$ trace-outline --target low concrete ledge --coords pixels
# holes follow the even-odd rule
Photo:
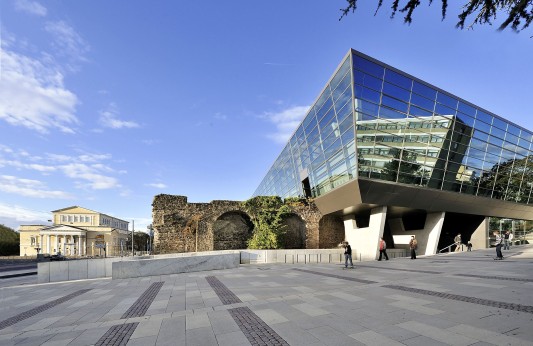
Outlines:
[[[240,262],[240,255],[237,250],[233,253],[206,255],[201,255],[166,258],[155,258],[149,259],[131,260],[116,262],[112,263],[112,279],[120,279],[149,276],[175,274],[181,273],[224,269],[235,268],[239,266]]]
[[[344,256],[342,251],[338,249],[309,249],[287,250],[279,249],[281,250],[241,250],[241,264],[277,263],[293,264],[298,263],[304,264],[309,263],[340,263],[344,261]]]
[[[158,255],[135,257],[121,257],[94,259],[85,259],[56,262],[44,262],[38,263],[38,283],[56,282],[73,280],[112,277],[113,279],[172,274],[201,271],[234,268],[242,264],[280,263],[289,264],[336,263],[344,263],[343,249],[281,249],[279,250],[226,250],[190,253],[182,253]],[[387,249],[390,258],[406,256],[406,251],[402,249]],[[360,257],[354,250],[353,261],[360,261]]]

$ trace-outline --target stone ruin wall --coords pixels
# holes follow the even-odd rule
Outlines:
[[[152,207],[154,234],[154,250],[159,254],[168,253],[237,249],[246,248],[246,241],[251,236],[251,232],[246,233],[246,227],[251,225],[249,217],[239,201],[228,201],[216,200],[209,203],[188,203],[186,196],[160,194],[154,197]],[[314,203],[293,203],[289,206],[294,214],[287,221],[290,244],[294,244],[294,248],[332,248],[344,239],[344,230],[341,218],[328,215],[323,217]]]

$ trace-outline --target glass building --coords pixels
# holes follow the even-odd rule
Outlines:
[[[253,195],[265,195],[313,197],[316,201],[357,180],[357,188],[345,189],[344,194],[358,194],[356,201],[364,206],[389,205],[406,208],[439,210],[479,215],[533,219],[533,133],[528,130],[439,88],[354,50],[350,50],[314,103]],[[343,211],[347,213],[361,208],[346,202],[335,205],[338,195],[329,199],[326,212]],[[436,198],[448,200],[449,207],[443,203],[432,206],[427,202]],[[416,194],[416,201],[395,194],[411,193]],[[403,189],[392,192],[397,186]]]

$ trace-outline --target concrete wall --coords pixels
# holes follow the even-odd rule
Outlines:
[[[488,248],[489,246],[489,239],[488,235],[489,231],[489,217],[486,217],[482,222],[477,228],[471,236],[470,240],[472,244],[473,249],[479,249]]]
[[[111,277],[112,273],[111,267],[113,262],[121,261],[121,258],[103,258],[101,259],[92,259],[72,260],[52,262],[42,262],[38,263],[38,283],[54,282],[63,281]]]
[[[413,234],[417,240],[418,246],[417,254],[422,255],[431,255],[436,253],[442,227],[444,222],[445,212],[438,212],[436,213],[427,213],[425,224],[423,229],[406,231],[404,228],[403,223],[401,218],[393,219],[389,220],[389,225],[393,236],[395,247],[408,250],[408,245]]]
[[[112,265],[112,279],[120,279],[158,275],[165,275],[189,272],[216,270],[235,268],[239,266],[240,262],[240,255],[239,251],[235,251],[222,254],[190,256],[185,256],[173,258],[157,258],[123,261],[114,262]]]
[[[336,249],[304,249],[282,250],[227,250],[190,253],[182,253],[151,256],[96,259],[49,262],[38,263],[38,283],[55,282],[62,281],[111,277],[115,279],[120,278],[168,274],[232,268],[236,267],[240,264],[254,264],[283,263],[287,264],[334,263],[344,263],[343,248]],[[407,251],[399,249],[387,249],[390,258],[405,257]],[[353,250],[353,262],[365,260],[357,250]]]
[[[369,222],[369,226],[364,228],[358,228],[355,218],[352,216],[344,217],[345,235],[345,240],[348,241],[352,249],[352,259],[371,260],[377,259],[379,255],[379,240],[383,235],[386,218],[387,208],[386,206],[372,208]]]

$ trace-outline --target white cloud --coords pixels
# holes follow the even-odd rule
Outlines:
[[[98,190],[115,188],[120,186],[117,179],[113,177],[103,175],[99,173],[99,169],[89,166],[85,164],[75,163],[60,166],[61,169],[66,176],[70,178],[83,180],[88,181],[88,185],[91,189]],[[83,184],[80,184],[80,187],[83,187]]]
[[[42,182],[37,180],[25,179],[7,175],[0,175],[0,191],[35,198],[46,198],[69,199],[74,198],[69,194],[62,191],[48,189],[46,185]]]
[[[85,55],[90,49],[89,45],[70,25],[63,21],[59,21],[55,22],[47,22],[44,29],[53,36],[55,40],[53,45],[56,50],[58,55],[68,57],[76,61],[87,61]]]
[[[114,129],[129,128],[136,128],[140,127],[138,123],[131,121],[126,121],[118,119],[119,115],[118,107],[112,102],[107,109],[100,112],[100,124],[105,127]]]
[[[36,1],[24,0],[16,0],[15,3],[15,9],[18,11],[25,12],[34,15],[41,16],[43,17],[47,15],[47,9],[42,5]]]
[[[48,133],[50,129],[55,128],[66,133],[74,133],[74,127],[78,122],[75,111],[78,100],[75,94],[65,88],[63,84],[63,76],[55,67],[43,64],[39,61],[14,52],[7,49],[3,44],[0,50],[0,118],[14,126],[22,126],[43,133]]]
[[[278,143],[285,144],[289,139],[292,134],[296,128],[301,122],[305,116],[310,106],[294,106],[278,112],[268,112],[264,113],[262,117],[266,119],[275,124],[277,131],[273,133],[267,134],[267,137],[273,140]]]
[[[148,183],[150,184],[146,184],[146,186],[154,187],[156,188],[163,189],[167,188],[167,185],[166,185],[162,183]]]
[[[97,190],[116,188],[121,187],[117,179],[111,176],[111,174],[124,174],[124,171],[116,171],[109,166],[101,162],[112,158],[111,154],[95,154],[87,153],[75,156],[48,153],[43,159],[43,164],[27,163],[23,159],[32,159],[31,155],[19,155],[21,153],[9,152],[5,155],[11,155],[14,159],[7,159],[0,157],[0,167],[8,166],[23,170],[28,170],[37,171],[44,174],[59,173],[69,178],[77,180],[76,185],[80,188],[87,188]],[[29,195],[27,191],[19,191],[19,194]],[[1,149],[6,146],[0,146]],[[16,189],[11,191],[15,193]]]
[[[0,218],[4,218],[11,219],[18,221],[25,222],[39,220],[41,221],[41,223],[51,218],[51,213],[32,210],[16,205],[12,205],[0,203]]]

